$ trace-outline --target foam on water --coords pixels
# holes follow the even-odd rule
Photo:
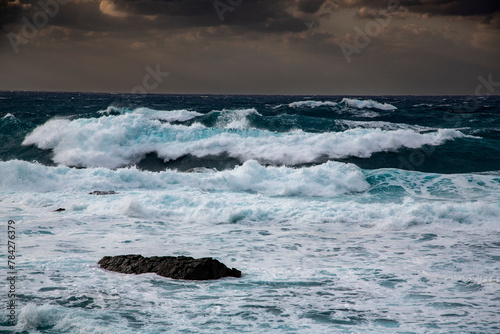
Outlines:
[[[111,115],[118,115],[122,114],[129,113],[140,115],[152,120],[160,120],[168,122],[184,122],[199,116],[202,116],[203,114],[197,112],[185,110],[170,110],[168,111],[156,110],[144,107],[137,108],[132,110],[125,108],[120,108],[111,106],[106,109],[99,111],[100,114]]]
[[[312,108],[316,108],[326,106],[332,107],[341,106],[346,106],[355,108],[360,109],[377,109],[381,110],[388,111],[396,110],[398,108],[393,105],[386,103],[380,103],[376,101],[368,99],[368,100],[357,99],[347,98],[343,98],[340,102],[324,101],[318,101],[310,100],[293,102],[288,105],[291,108],[301,108],[305,107]]]
[[[68,332],[81,334],[90,333],[101,334],[109,333],[114,327],[114,332],[120,328],[120,332],[128,332],[126,326],[122,326],[118,324],[113,324],[112,328],[109,328],[105,321],[91,318],[83,311],[78,310],[72,312],[63,307],[49,304],[37,305],[33,303],[29,303],[20,309],[17,325],[15,327],[15,332],[43,333],[48,330],[53,333],[68,333]]]
[[[351,164],[328,162],[314,167],[300,168],[262,166],[255,161],[249,161],[233,170],[208,173],[183,173],[175,171],[147,172],[132,168],[112,170],[102,168],[76,169],[61,166],[49,167],[20,161],[0,162],[0,175],[10,175],[0,179],[0,189],[13,193],[15,200],[30,206],[58,208],[62,206],[73,212],[91,212],[104,215],[124,214],[130,217],[157,218],[164,215],[180,220],[190,217],[197,219],[199,214],[214,221],[255,220],[260,216],[266,216],[266,221],[286,221],[293,219],[304,222],[313,221],[346,221],[363,223],[368,222],[374,226],[393,226],[397,229],[419,224],[449,223],[454,220],[468,224],[490,218],[499,212],[497,206],[489,204],[499,202],[498,190],[500,179],[497,175],[443,175],[391,170],[363,171]],[[101,197],[97,201],[86,193],[95,190],[116,190],[120,195]],[[336,205],[332,207],[321,199],[335,198]],[[62,197],[53,198],[52,192],[60,193]],[[458,203],[450,204],[441,203],[451,199]],[[132,196],[130,192],[139,191],[141,196]],[[307,201],[297,205],[305,198],[320,200]],[[164,198],[164,190],[171,194]],[[466,209],[471,201],[477,202]],[[10,196],[6,195],[2,199],[7,200]],[[388,204],[388,200],[397,204]]]
[[[398,123],[379,121],[364,121],[342,120],[336,120],[335,123],[341,126],[347,127],[349,129],[363,128],[376,129],[380,129],[388,131],[399,130],[412,130],[417,132],[421,132],[436,131],[440,129],[436,128],[428,127],[423,126]],[[458,131],[461,129],[453,129]]]
[[[114,168],[138,163],[147,153],[156,152],[159,157],[167,161],[177,159],[188,154],[198,157],[225,154],[243,161],[253,159],[267,163],[293,165],[315,162],[322,158],[369,157],[376,152],[395,151],[401,148],[418,148],[424,145],[440,145],[449,140],[464,137],[461,132],[451,129],[441,129],[432,132],[422,133],[412,130],[353,129],[341,132],[309,133],[298,130],[286,133],[277,133],[266,130],[248,129],[246,116],[257,112],[252,109],[235,112],[224,112],[218,128],[208,128],[198,123],[188,126],[165,123],[139,113],[132,113],[95,118],[70,120],[64,119],[53,119],[38,127],[24,139],[23,145],[35,145],[40,148],[53,150],[53,162],[70,166]]]
[[[348,106],[360,109],[366,109],[364,108],[372,109],[376,109],[388,111],[396,110],[398,108],[393,105],[386,103],[381,103],[371,100],[361,100],[357,99],[343,98],[341,102],[342,103]]]
[[[228,129],[247,129],[251,128],[251,126],[247,116],[252,115],[262,116],[254,107],[249,109],[242,109],[230,110],[214,111],[211,113],[216,113],[218,116],[217,121],[215,125],[217,127]]]
[[[338,104],[339,103],[328,101],[313,101],[310,100],[306,101],[301,101],[293,102],[288,105],[291,108],[300,108],[304,107],[315,108],[323,106],[337,106]]]
[[[272,196],[311,196],[328,197],[346,193],[366,191],[369,187],[361,170],[354,165],[334,162],[328,162],[324,164],[307,168],[298,169],[285,167],[265,167],[252,160],[233,170],[208,173],[184,173],[173,171],[167,171],[159,173],[145,172],[132,168],[121,169],[114,171],[103,169],[90,169],[85,171],[63,167],[52,168],[20,161],[13,161],[5,163],[0,163],[0,171],[9,177],[0,178],[0,186],[5,189],[16,189],[26,191],[44,192],[63,189],[67,187],[89,190],[95,188],[110,187],[114,189],[160,189],[173,185],[178,185],[208,191],[237,191],[254,192]]]
[[[363,171],[351,164],[335,162],[304,168],[262,166],[251,160],[233,170],[209,173],[149,172],[131,168],[110,169],[100,168],[76,169],[63,166],[51,167],[20,161],[0,162],[0,221],[15,220],[20,255],[18,285],[19,320],[16,330],[32,332],[77,333],[148,333],[163,330],[209,333],[254,332],[310,332],[321,333],[361,331],[367,333],[426,330],[430,328],[458,331],[464,324],[471,330],[488,330],[498,317],[492,297],[499,294],[497,259],[499,246],[497,225],[500,212],[499,176],[495,175],[443,175],[394,170]],[[104,255],[139,253],[145,256],[162,255],[212,256],[243,271],[243,278],[205,282],[177,281],[153,275],[126,275],[100,270],[96,263]],[[115,190],[118,194],[106,196],[88,195],[92,190]],[[59,207],[66,208],[65,212],[52,212]],[[0,321],[5,324],[5,313],[1,313]]]
[[[0,230],[11,219],[16,222],[17,307],[18,323],[14,329],[7,326],[7,312],[0,312],[0,332],[59,333],[150,333],[163,332],[210,333],[357,333],[498,332],[500,281],[500,234],[497,226],[500,215],[500,174],[497,156],[496,109],[444,123],[438,107],[444,102],[459,107],[465,98],[383,97],[399,109],[371,98],[260,96],[255,97],[150,95],[140,96],[34,93],[3,93],[14,96],[0,107],[1,117],[9,113],[16,116],[2,119],[4,147],[0,170]],[[242,271],[243,277],[204,282],[171,280],[154,274],[128,275],[103,270],[96,264],[102,256],[137,253],[146,256],[210,256]],[[393,168],[364,169],[331,159],[343,158],[370,163],[386,158],[384,166],[395,167],[389,160],[398,158],[397,150],[407,158],[413,153],[426,153],[426,164],[434,159],[433,174]],[[171,162],[159,172],[143,171],[133,164],[150,151]],[[58,167],[14,159],[35,160],[53,155]],[[222,171],[211,169],[210,160],[238,160],[224,165]],[[455,164],[471,164],[470,173],[453,174]],[[115,191],[113,195],[90,195],[94,190]],[[498,108],[498,100],[490,96],[488,104]],[[20,146],[22,141],[46,150]],[[41,112],[30,112],[34,100]],[[7,252],[2,252],[0,261],[7,262]],[[177,171],[189,165],[191,173]],[[376,123],[363,118],[380,117]],[[65,165],[88,167],[79,170]],[[128,107],[108,107],[111,103]]]
[[[161,112],[147,108],[138,108],[133,111],[133,113],[139,114],[144,116],[150,119],[155,119],[170,122],[184,122],[203,115],[203,114],[196,112],[185,110],[173,110],[166,112]]]

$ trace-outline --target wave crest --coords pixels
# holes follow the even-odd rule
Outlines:
[[[62,119],[53,119],[38,127],[24,139],[23,145],[35,145],[42,149],[53,150],[53,161],[59,164],[81,167],[101,167],[114,168],[136,164],[147,154],[153,152],[166,161],[175,160],[188,154],[198,157],[225,154],[242,162],[253,159],[265,163],[273,164],[296,165],[349,157],[369,158],[373,153],[393,151],[403,148],[415,149],[427,145],[438,146],[449,140],[465,136],[457,130],[445,129],[424,133],[411,129],[388,130],[374,129],[352,129],[342,132],[310,133],[299,130],[285,133],[277,133],[265,130],[241,128],[237,129],[230,123],[225,126],[231,128],[208,128],[196,122],[189,126],[166,123],[147,117],[139,113],[87,119],[66,120]]]
[[[160,189],[171,188],[175,185],[185,188],[206,191],[225,191],[258,193],[270,196],[293,196],[328,197],[342,194],[366,191],[369,185],[362,171],[356,165],[330,161],[320,165],[304,168],[263,166],[256,161],[251,160],[233,169],[219,172],[201,173],[185,173],[172,170],[157,173],[142,171],[135,168],[124,168],[113,170],[100,168],[80,169],[74,169],[62,166],[56,167],[51,167],[20,161],[0,162],[0,173],[11,176],[0,180],[0,189],[21,190],[33,190],[40,192],[59,190],[69,187],[82,190],[83,195],[92,190],[104,188],[118,190],[134,189],[138,188],[147,189]]]
[[[304,107],[315,108],[323,106],[337,106],[337,102],[323,101],[325,102],[319,101],[315,101],[309,100],[307,101],[301,101],[290,103],[288,106],[291,108],[300,108]]]
[[[99,111],[100,114],[109,115],[120,115],[129,113],[131,114],[142,115],[147,118],[153,120],[160,120],[168,122],[184,122],[192,119],[196,117],[203,116],[203,114],[196,112],[183,109],[179,110],[159,110],[151,109],[146,107],[142,107],[134,109],[121,108],[112,106],[109,106],[107,109]]]
[[[388,111],[394,110],[398,109],[395,106],[387,103],[380,103],[373,100],[361,100],[357,99],[343,98],[341,102],[339,102],[348,106],[360,109],[376,109]]]
[[[347,98],[343,98],[339,103],[330,101],[318,101],[310,100],[293,102],[288,105],[291,108],[301,108],[305,107],[312,108],[316,108],[324,106],[336,107],[337,106],[346,106],[359,109],[376,109],[380,110],[389,111],[395,110],[398,108],[393,105],[386,103],[381,103],[370,99],[366,100]]]

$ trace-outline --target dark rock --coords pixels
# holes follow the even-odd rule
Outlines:
[[[182,256],[176,257],[171,257],[167,256],[161,257],[156,256],[148,258],[138,255],[121,255],[112,257],[108,256],[103,257],[98,263],[102,268],[112,271],[123,273],[132,274],[155,273],[161,276],[177,279],[196,280],[203,280],[218,279],[224,277],[241,277],[241,271],[234,268],[230,269],[222,263],[212,258],[203,258],[197,259]]]
[[[111,195],[118,194],[114,191],[94,191],[89,193],[91,195]]]
[[[63,208],[59,208],[55,210],[52,211],[55,212],[61,212],[66,210]]]

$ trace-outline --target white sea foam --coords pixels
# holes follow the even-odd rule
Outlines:
[[[0,163],[0,222],[15,219],[17,233],[22,242],[18,289],[23,298],[18,300],[18,332],[127,333],[148,333],[160,330],[209,333],[220,332],[262,331],[277,333],[310,331],[315,333],[350,332],[353,327],[365,333],[384,333],[394,331],[419,332],[423,323],[445,323],[446,329],[459,332],[466,324],[469,329],[488,332],[496,325],[499,314],[491,297],[499,294],[498,271],[493,264],[498,255],[498,219],[500,212],[499,175],[440,175],[389,169],[364,171],[352,165],[335,162],[304,168],[263,166],[252,160],[233,170],[210,173],[183,173],[171,170],[157,173],[128,168],[121,169],[50,167],[18,160]],[[153,274],[127,275],[102,270],[96,265],[101,257],[118,254],[208,256],[243,271],[243,277],[204,282],[171,280]],[[88,195],[91,190],[115,190],[118,194],[107,196]],[[460,317],[460,322],[449,323],[450,313]],[[38,304],[23,304],[29,297]],[[66,208],[65,212],[51,212],[58,207]],[[0,318],[5,323],[4,311]]]
[[[62,166],[51,167],[20,161],[0,162],[0,175],[9,175],[0,179],[0,191],[12,192],[8,196],[0,197],[0,202],[11,202],[32,207],[46,208],[47,212],[64,206],[68,211],[104,215],[124,215],[128,217],[157,218],[165,216],[180,220],[208,219],[215,222],[242,220],[256,221],[260,220],[280,222],[288,220],[353,222],[394,229],[405,229],[414,225],[457,222],[473,224],[492,219],[500,212],[500,207],[486,203],[498,203],[500,199],[498,191],[500,181],[496,175],[448,175],[430,174],[388,169],[363,171],[351,164],[329,162],[316,166],[301,168],[263,166],[252,160],[232,170],[208,173],[185,173],[169,170],[157,173],[128,168],[113,170],[101,168],[75,169]],[[87,194],[94,190],[115,190],[118,194],[110,196],[92,196]],[[312,198],[335,198],[333,205],[328,202],[311,202]],[[390,204],[386,203],[388,196],[394,196]],[[296,198],[309,198],[305,203]],[[346,194],[359,196],[346,198]],[[404,198],[412,199],[401,203]],[[61,195],[54,196],[54,191]]]
[[[356,165],[330,161],[319,165],[303,168],[263,166],[255,161],[251,160],[232,170],[197,173],[187,173],[170,170],[159,172],[142,171],[134,167],[111,170],[103,168],[76,169],[63,166],[51,167],[23,161],[14,160],[0,163],[0,189],[18,191],[45,192],[75,188],[86,190],[117,189],[164,189],[174,185],[207,191],[247,191],[273,195],[333,196],[338,194],[362,192],[369,189],[366,178],[373,179],[371,189],[399,187],[405,190],[405,194],[417,198],[440,200],[445,199],[469,200],[487,199],[495,194],[500,182],[498,173],[464,174],[433,174],[392,169],[381,169],[362,172]],[[307,189],[304,191],[294,191],[294,189]]]
[[[165,171],[160,173],[146,172],[133,168],[125,168],[114,171],[101,168],[82,170],[74,169],[62,166],[56,167],[47,167],[42,165],[19,161],[12,161],[0,164],[0,171],[2,175],[9,175],[0,179],[0,188],[5,189],[42,192],[61,190],[71,187],[89,191],[93,189],[111,188],[115,190],[122,189],[161,189],[177,185],[197,190],[208,191],[229,191],[258,193],[270,196],[295,196],[326,197],[349,193],[361,192],[367,190],[369,186],[362,171],[354,165],[330,161],[321,165],[298,169],[287,167],[265,167],[256,162],[251,160],[234,169],[220,172],[200,173],[185,173],[174,171]]]
[[[130,112],[131,110],[121,107],[109,106],[104,110],[99,110],[98,113],[106,115],[114,115]]]
[[[251,128],[250,123],[247,116],[252,115],[262,116],[254,107],[249,109],[238,109],[230,110],[214,111],[211,113],[215,113],[218,115],[217,122],[215,126],[218,127],[228,129],[247,129]]]
[[[294,108],[300,108],[304,107],[315,108],[322,106],[337,106],[337,102],[325,101],[317,101],[310,100],[306,101],[300,101],[294,102],[289,104],[289,107]]]
[[[170,159],[187,152],[198,156],[222,152],[246,161],[239,167],[223,171],[199,169],[200,173],[185,173],[173,170],[150,172],[131,167],[111,169],[101,167],[78,169],[61,165],[52,167],[23,161],[0,161],[0,226],[5,230],[8,219],[16,221],[18,318],[17,327],[0,326],[0,331],[39,333],[149,333],[158,332],[215,333],[263,332],[280,333],[388,333],[432,331],[498,333],[500,283],[499,255],[500,179],[498,171],[472,174],[435,174],[393,169],[362,170],[354,165],[331,161],[319,165],[297,168],[281,164],[333,156],[362,156],[386,150],[440,144],[463,136],[459,129],[447,130],[381,122],[341,122],[349,131],[319,134],[296,131],[277,133],[251,128],[251,122],[261,116],[230,110],[213,112],[209,120],[218,123],[213,129],[194,122],[191,126],[170,124],[149,114],[132,111],[112,111],[98,119],[48,121],[25,140],[51,149],[57,158],[70,164],[82,160],[82,165],[117,166],[133,161],[151,149]],[[128,275],[102,270],[97,263],[102,256],[137,253],[146,256],[174,256],[213,257],[242,271],[244,276],[204,282],[173,280],[152,274]],[[345,106],[331,107],[356,115],[377,111]],[[89,195],[93,190],[114,190],[117,194],[105,196]],[[0,312],[0,323],[7,324],[7,312]],[[274,161],[278,166],[266,166],[262,161]],[[71,145],[80,152],[72,157]]]
[[[153,120],[160,120],[168,122],[184,122],[199,116],[202,116],[203,114],[197,112],[185,110],[170,110],[166,111],[162,110],[156,110],[144,107],[133,109],[120,108],[113,106],[109,106],[107,109],[99,111],[99,113],[107,115],[118,115],[128,113],[142,115],[147,118]]]
[[[206,179],[203,184],[205,189],[210,189],[219,190],[222,185],[227,186],[229,190],[240,190],[261,193],[270,196],[292,196],[329,197],[347,193],[353,193],[365,191],[370,187],[360,169],[353,165],[333,162],[328,162],[322,165],[299,169],[284,167],[263,167],[256,162],[251,160],[231,171],[225,171],[220,173],[212,179]]]
[[[40,148],[53,150],[55,163],[71,166],[115,168],[136,163],[147,153],[156,152],[161,159],[174,160],[182,156],[189,154],[199,157],[226,153],[230,156],[244,161],[252,159],[268,163],[292,165],[314,162],[321,158],[370,157],[374,152],[395,151],[401,148],[418,148],[424,145],[440,145],[449,140],[464,137],[461,132],[449,129],[440,129],[434,132],[422,133],[412,130],[403,130],[387,131],[379,129],[353,129],[342,132],[316,133],[308,133],[299,130],[287,133],[276,133],[264,130],[248,129],[243,125],[241,120],[244,115],[231,113],[224,126],[231,129],[209,128],[197,123],[190,126],[174,125],[145,117],[141,114],[131,113],[90,119],[79,119],[73,120],[53,119],[38,127],[24,139],[23,145],[35,145]],[[243,129],[233,129],[238,126]]]
[[[337,107],[335,106],[343,105],[359,109],[376,109],[388,111],[389,110],[395,110],[398,108],[393,105],[386,103],[380,103],[376,101],[372,100],[366,100],[347,98],[343,98],[339,103],[330,101],[317,101],[311,100],[294,102],[289,104],[289,107],[294,108],[300,108],[304,107],[313,108],[324,106]]]
[[[371,100],[361,100],[357,99],[343,98],[341,102],[339,103],[342,103],[351,107],[362,109],[367,108],[371,109],[388,110],[395,110],[398,108],[388,103],[381,103]]]
[[[3,119],[14,118],[15,118],[15,116],[9,113],[7,113],[3,118]]]
[[[381,195],[387,195],[386,191],[392,189],[397,195],[396,188],[403,189],[405,194],[417,199],[439,200],[474,201],[480,200],[491,201],[496,201],[500,199],[497,193],[497,189],[500,185],[500,180],[497,174],[490,172],[487,174],[454,174],[450,175],[442,174],[435,174],[401,170],[395,169],[379,169],[366,171],[365,174],[372,185],[371,192],[381,191]]]
[[[133,113],[140,114],[152,120],[156,119],[169,122],[184,122],[192,119],[196,117],[203,116],[203,114],[197,112],[185,110],[180,110],[160,111],[147,108],[136,108]]]
[[[59,306],[49,304],[41,305],[37,305],[33,303],[29,303],[20,309],[17,324],[14,328],[16,332],[42,333],[38,330],[45,330],[50,328],[52,332],[83,334],[89,333],[96,334],[101,334],[109,333],[110,328],[99,323],[98,319],[93,319],[85,312],[77,308],[75,311],[70,308],[66,308]],[[120,332],[129,332],[125,326],[115,324],[113,327],[116,331],[120,327]]]
[[[336,120],[335,123],[341,126],[345,126],[350,129],[363,128],[374,129],[378,128],[379,129],[390,131],[397,130],[412,130],[417,132],[430,131],[436,131],[440,129],[435,128],[422,126],[418,125],[413,125],[401,123],[397,123],[380,121],[364,121],[342,120]],[[459,131],[462,129],[453,129]]]

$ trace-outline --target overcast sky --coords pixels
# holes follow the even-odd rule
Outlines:
[[[201,0],[0,0],[0,90],[86,91],[101,92],[119,92],[144,91],[155,93],[285,94],[363,95],[400,94],[427,95],[450,94],[473,95],[478,84],[478,77],[492,75],[494,82],[500,82],[500,0],[466,0],[462,1],[426,0]]]

